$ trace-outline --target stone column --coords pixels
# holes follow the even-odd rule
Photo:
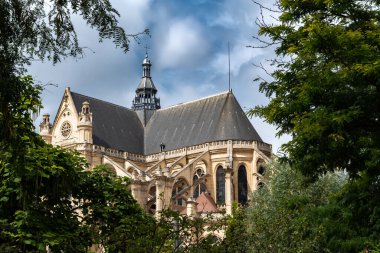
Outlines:
[[[131,192],[134,199],[141,205],[140,202],[140,186],[141,188],[140,181],[138,180],[132,180],[131,183]]]
[[[186,206],[187,210],[186,208],[187,213],[186,211],[187,216],[194,218],[196,216],[197,212],[197,207],[198,203],[196,203],[195,199],[191,197],[186,201]]]
[[[140,180],[138,180],[138,173],[135,169],[132,174],[131,188],[131,192],[134,199],[140,204],[140,200],[139,202],[140,196],[140,190],[141,186],[140,184]]]
[[[156,177],[156,216],[159,217],[161,212],[162,212],[164,204],[164,198],[165,184],[165,180],[163,176],[158,176],[160,177]]]
[[[227,215],[231,215],[232,213],[232,202],[231,198],[232,192],[232,181],[231,183],[232,177],[232,169],[228,167],[225,170],[225,197],[226,213]]]
[[[251,167],[252,172],[250,176],[252,177],[252,192],[257,190],[258,179],[258,170],[256,162],[257,158],[257,153],[255,149],[253,149],[253,156],[251,164],[252,164]],[[258,145],[254,145],[254,148],[258,147],[256,146]],[[247,174],[248,176],[248,173]]]
[[[162,213],[164,201],[165,187],[165,176],[163,176],[162,170],[160,166],[158,166],[157,171],[157,176],[155,177],[156,183],[156,217],[159,218],[161,211]]]

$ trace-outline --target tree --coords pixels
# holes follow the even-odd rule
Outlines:
[[[86,252],[92,244],[101,244],[110,249],[128,244],[132,249],[135,244],[129,243],[145,234],[144,230],[139,230],[139,224],[155,223],[154,219],[146,214],[132,197],[128,189],[128,183],[126,179],[118,178],[111,174],[101,167],[90,172],[85,170],[87,166],[85,160],[76,153],[46,144],[38,135],[32,131],[32,121],[30,115],[39,104],[39,87],[34,87],[31,77],[18,78],[24,86],[19,101],[12,101],[12,115],[13,119],[10,130],[14,133],[13,142],[0,141],[0,247],[0,252],[45,252],[48,246],[53,252]]]
[[[127,34],[118,24],[117,18],[119,14],[111,5],[109,0],[75,0],[61,1],[27,0],[1,0],[0,5],[0,127],[1,139],[11,142],[12,138],[18,138],[11,130],[13,122],[13,103],[20,100],[20,95],[25,87],[17,76],[25,73],[25,64],[29,64],[31,60],[40,59],[46,59],[56,63],[67,57],[79,57],[83,55],[83,47],[79,45],[77,35],[71,20],[72,14],[77,14],[85,20],[89,26],[98,30],[100,41],[104,39],[112,39],[115,44],[127,52],[129,48],[130,39],[139,40],[141,34],[148,34],[148,29],[139,34]],[[13,144],[18,143],[14,140]]]
[[[379,191],[380,167],[380,86],[379,80],[380,70],[380,22],[380,2],[373,0],[366,1],[354,0],[320,1],[316,0],[296,1],[279,0],[277,4],[278,8],[278,22],[271,25],[261,21],[259,35],[267,37],[258,39],[262,46],[275,46],[277,58],[271,62],[276,68],[271,74],[273,79],[269,81],[261,79],[260,88],[271,99],[268,105],[254,108],[250,113],[262,116],[269,122],[278,126],[278,134],[289,134],[293,136],[292,140],[282,146],[287,154],[286,159],[292,168],[302,173],[309,182],[317,181],[321,176],[330,171],[341,170],[347,172],[351,178],[325,208],[324,236],[328,235],[330,239],[326,241],[326,247],[335,252],[356,252],[364,249],[367,245],[375,245],[380,235]],[[262,9],[271,10],[259,4]]]
[[[335,194],[338,194],[342,186],[346,181],[343,174],[329,173],[310,184],[305,183],[306,179],[299,171],[292,169],[289,165],[275,162],[266,167],[266,177],[264,186],[255,192],[246,213],[246,223],[245,227],[248,231],[247,239],[252,252],[359,252],[345,249],[340,245],[332,245],[338,242],[343,243],[335,238],[353,231],[349,227],[346,219],[337,219],[347,215],[347,209],[341,210],[334,199]]]
[[[1,0],[0,5],[0,195],[0,250],[8,252],[45,252],[47,246],[54,251],[77,252],[85,252],[89,246],[100,241],[111,247],[114,233],[98,224],[118,225],[147,218],[127,191],[126,186],[121,184],[117,179],[106,177],[99,183],[100,178],[96,171],[89,174],[85,172],[86,162],[76,154],[45,144],[34,131],[31,114],[37,112],[41,106],[39,97],[42,87],[34,84],[31,77],[20,77],[25,71],[25,65],[36,59],[46,59],[56,63],[67,57],[78,57],[83,55],[83,48],[79,44],[71,18],[73,13],[82,16],[91,27],[98,30],[100,39],[113,39],[114,43],[126,52],[129,48],[130,38],[138,39],[140,34],[128,35],[117,23],[118,12],[113,8],[108,0],[74,0],[49,2],[42,0]],[[116,206],[115,210],[102,209],[95,205],[95,195],[82,191],[88,181],[99,182],[97,190],[91,189],[93,194],[101,192],[105,206],[112,205]],[[131,216],[127,215],[118,223],[111,219],[111,215],[123,208],[129,210]],[[89,209],[95,211],[96,219],[82,223],[80,214]],[[139,217],[132,219],[128,219],[135,214]],[[104,237],[98,237],[101,230]],[[85,216],[88,220],[90,215]]]
[[[344,169],[353,177],[364,171],[372,177],[378,177],[380,170],[380,67],[380,2],[374,0],[364,1],[356,0],[320,1],[316,0],[296,1],[278,0],[279,16],[278,22],[272,25],[261,22],[259,34],[270,38],[269,42],[259,39],[266,46],[276,45],[277,58],[272,63],[277,69],[272,73],[273,81],[261,81],[260,88],[271,99],[268,105],[257,107],[249,112],[263,117],[269,122],[278,126],[278,135],[289,134],[293,136],[292,140],[283,146],[291,166],[300,170],[312,179],[317,179],[320,174],[337,169]]]

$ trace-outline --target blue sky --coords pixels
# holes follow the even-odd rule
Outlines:
[[[73,91],[130,108],[134,94],[142,73],[141,64],[145,54],[144,43],[149,46],[149,57],[153,65],[151,74],[161,100],[162,107],[164,107],[218,93],[228,89],[228,56],[227,45],[230,41],[231,55],[231,88],[244,110],[268,103],[268,99],[258,91],[259,84],[252,81],[259,75],[265,77],[265,73],[252,65],[260,63],[268,65],[266,60],[274,57],[273,49],[254,49],[246,47],[255,43],[251,35],[258,35],[255,20],[259,13],[258,8],[251,0],[218,1],[208,0],[178,1],[172,0],[113,0],[113,5],[121,14],[120,25],[130,34],[141,32],[147,27],[152,37],[144,39],[141,46],[132,40],[130,50],[126,55],[110,41],[98,42],[97,33],[86,26],[80,17],[74,17],[74,23],[82,46],[88,47],[83,59],[67,59],[54,66],[49,62],[34,62],[28,72],[40,83],[53,83],[59,86],[47,86],[42,95],[43,111],[51,114],[51,122],[56,113],[65,88],[69,86]],[[276,153],[281,143],[287,141],[290,137],[275,138],[276,127],[266,124],[261,118],[252,118],[252,123],[264,141],[273,145],[273,151]]]

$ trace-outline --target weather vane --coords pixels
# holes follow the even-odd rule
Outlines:
[[[145,48],[146,58],[148,55],[148,51],[150,48],[148,45],[148,41],[146,40],[143,47]]]

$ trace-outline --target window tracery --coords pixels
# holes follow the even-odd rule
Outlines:
[[[206,186],[203,182],[199,182],[199,181],[205,174],[204,170],[202,168],[198,168],[200,169],[197,169],[193,177],[193,184],[194,186],[193,197],[196,198],[203,192],[206,192],[207,190]]]
[[[61,134],[62,136],[67,138],[68,137],[70,136],[71,132],[71,124],[67,121],[65,121],[61,126]]]
[[[217,204],[224,204],[225,202],[225,175],[224,170],[222,166],[219,166],[216,171],[216,194]]]

